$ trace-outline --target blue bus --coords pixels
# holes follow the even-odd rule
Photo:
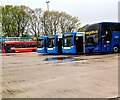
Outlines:
[[[47,53],[46,43],[47,39],[47,36],[41,36],[37,38],[37,53]]]
[[[54,35],[48,36],[46,44],[47,44],[47,53],[50,54],[61,54],[62,52],[62,34],[58,34]]]
[[[65,53],[76,54],[85,53],[85,32],[69,32],[64,34],[63,33],[63,38],[62,42],[63,40],[62,47],[62,52]]]
[[[85,47],[85,53],[104,53],[115,52],[119,52],[120,50],[120,23],[114,22],[100,22],[102,23],[98,23],[90,25],[86,28],[85,35],[85,42],[86,40]]]

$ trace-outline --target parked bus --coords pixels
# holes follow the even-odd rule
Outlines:
[[[36,45],[36,41],[35,41],[31,38],[29,38],[25,37],[27,38],[23,37],[25,38],[17,37],[8,37],[4,39],[4,42],[2,42],[2,53],[6,53],[17,52],[35,52],[37,48]]]
[[[48,36],[46,44],[47,44],[47,53],[50,54],[61,54],[62,52],[62,34],[58,34],[54,35]]]
[[[85,48],[86,48],[85,51],[87,53],[102,53],[115,52],[119,52],[120,50],[120,23],[114,22],[103,22],[99,23],[91,25],[88,26],[85,32],[86,41]]]
[[[84,53],[85,47],[85,32],[70,32],[63,34],[63,39],[62,48],[62,52],[65,53],[77,54]]]
[[[36,41],[31,42],[31,41],[24,42],[14,41],[5,41],[7,42],[3,42],[2,47],[2,52],[5,53],[9,53],[13,52],[11,53],[18,52],[35,52],[37,48],[36,45]]]
[[[40,36],[42,37],[38,37],[37,42],[37,53],[47,53],[46,43],[47,39],[47,36]]]

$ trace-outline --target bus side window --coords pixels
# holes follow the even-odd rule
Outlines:
[[[34,44],[32,44],[32,47],[36,47],[36,45]]]
[[[27,47],[31,47],[31,44],[26,44]]]
[[[25,44],[25,48],[28,48],[29,46],[29,44]]]
[[[20,44],[16,44],[15,47],[16,48],[20,48]]]
[[[25,44],[21,44],[21,47],[24,48],[25,48]]]
[[[31,47],[35,47],[35,44],[30,44],[27,46]]]
[[[33,44],[29,44],[29,47],[34,47],[34,45]]]
[[[13,44],[11,44],[11,47],[15,47],[15,45]]]

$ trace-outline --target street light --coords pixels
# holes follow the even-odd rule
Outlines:
[[[47,9],[49,12],[49,5],[50,1],[48,0],[46,1],[47,5]]]
[[[118,22],[120,22],[120,0],[118,3]]]

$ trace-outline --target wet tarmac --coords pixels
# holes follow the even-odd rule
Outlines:
[[[118,95],[118,67],[118,54],[93,55],[89,56],[83,55],[45,55],[34,53],[10,53],[6,54],[2,54],[2,76],[3,98],[106,98],[117,97]]]

